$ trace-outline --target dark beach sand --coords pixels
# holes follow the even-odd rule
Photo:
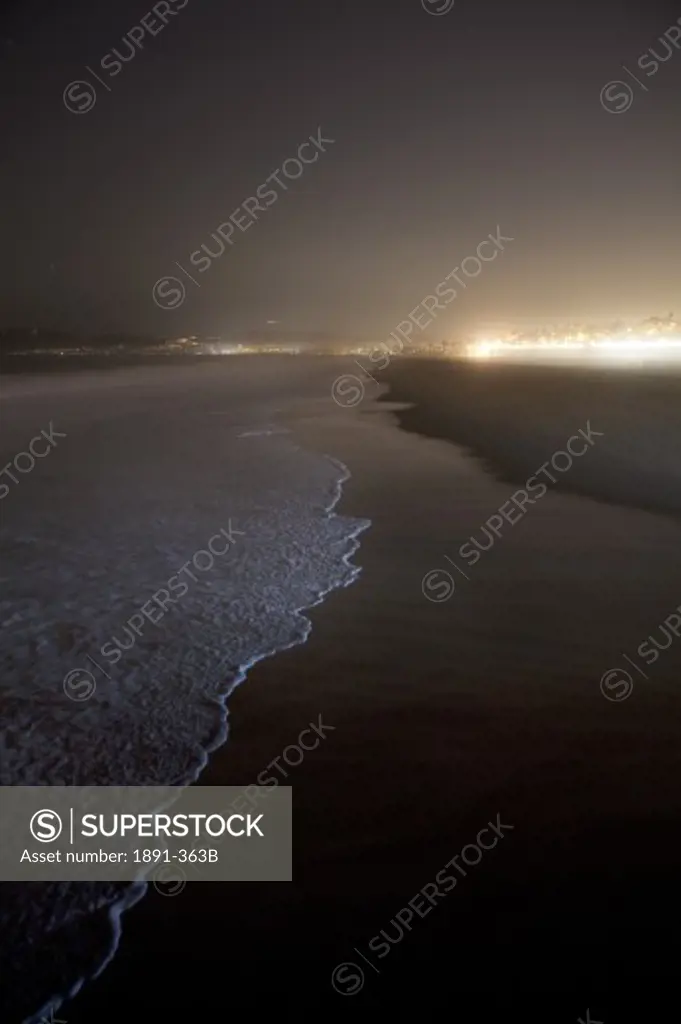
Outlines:
[[[297,767],[288,768],[294,795],[294,882],[289,885],[192,884],[174,898],[153,892],[124,916],[121,949],[103,975],[56,1015],[71,1024],[147,1018],[168,1022],[229,1019],[230,1011],[358,1015],[382,1010],[431,1019],[442,1011],[457,1020],[577,1021],[578,1017],[610,1022],[677,1018],[681,735],[679,700],[681,639],[620,704],[605,700],[598,687],[601,674],[634,649],[681,601],[681,530],[675,517],[617,504],[613,489],[637,485],[612,453],[573,482],[574,494],[551,493],[484,556],[448,602],[433,604],[420,591],[424,572],[441,566],[533,470],[590,415],[594,427],[612,432],[646,403],[665,422],[678,416],[678,384],[632,380],[520,371],[455,378],[435,363],[392,365],[389,401],[375,404],[369,396],[356,411],[338,409],[326,396],[290,412],[289,421],[303,445],[332,453],[352,469],[337,511],[373,519],[354,560],[364,569],[358,581],[308,613],[314,627],[308,643],[258,664],[230,701],[230,740],[213,757],[200,783],[247,785],[320,714],[335,730]],[[394,915],[497,815],[515,828],[457,886],[380,961],[367,945],[383,928],[395,937]],[[343,997],[331,988],[331,972],[343,960],[360,964],[367,977],[360,993]],[[587,497],[592,472],[610,492],[610,504]],[[513,441],[513,429],[530,437],[529,447]],[[416,403],[412,410],[394,411],[391,401]],[[546,428],[535,449],[537,423]]]

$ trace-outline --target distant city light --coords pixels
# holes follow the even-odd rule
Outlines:
[[[564,356],[573,358],[575,353],[590,359],[597,357],[626,361],[633,359],[640,361],[649,357],[657,360],[674,361],[681,360],[681,325],[671,315],[667,318],[652,318],[635,328],[618,325],[609,329],[585,327],[550,330],[545,329],[541,332],[516,332],[494,338],[484,337],[466,346],[466,357],[477,360],[530,358],[534,359],[546,357],[552,359]]]

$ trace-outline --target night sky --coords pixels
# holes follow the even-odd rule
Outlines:
[[[173,335],[191,333],[231,336],[275,320],[287,331],[324,331],[344,337],[383,338],[496,228],[514,239],[439,317],[434,333],[443,338],[479,326],[567,317],[637,317],[681,311],[681,50],[659,40],[681,16],[681,6],[665,0],[582,0],[568,4],[457,0],[448,14],[434,14],[447,0],[170,0],[166,26],[153,12],[153,0],[118,0],[113,4],[24,0],[3,14],[0,44],[2,174],[0,324]],[[332,143],[296,182],[279,175],[288,186],[203,274],[189,260],[211,236],[319,128]],[[123,37],[150,12],[141,50],[113,76],[100,65],[116,49],[129,56]],[[154,283],[168,274],[184,279],[187,297],[177,309],[161,309],[152,297]],[[81,114],[68,111],[63,92],[78,79],[95,84],[96,104]],[[615,85],[603,102],[631,107],[616,113],[604,108],[600,91],[614,79],[630,83],[631,95]],[[668,60],[651,73],[650,47]],[[88,103],[87,93],[75,90],[73,103]],[[196,278],[197,287],[176,267],[178,262]]]

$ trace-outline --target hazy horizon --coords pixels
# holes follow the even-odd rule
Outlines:
[[[444,17],[431,16],[419,0],[396,0],[388,10],[355,2],[322,10],[310,0],[268,6],[266,19],[258,6],[172,2],[173,13],[136,47],[124,39],[145,13],[131,0],[103,9],[34,0],[9,6],[0,53],[4,135],[22,140],[3,154],[3,169],[13,188],[4,192],[0,322],[49,324],[69,330],[228,335],[277,319],[290,330],[382,338],[498,230],[513,241],[469,277],[433,326],[434,336],[472,333],[489,321],[638,319],[680,308],[678,101],[681,55],[664,37],[680,16],[671,4],[578,3],[559,10],[530,1],[517,9],[495,2],[478,7],[456,3]],[[187,290],[177,306],[158,305],[152,290],[170,276]],[[629,67],[644,85],[629,87],[630,110],[617,97]],[[253,75],[254,61],[268,74]]]

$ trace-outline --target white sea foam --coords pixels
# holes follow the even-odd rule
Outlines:
[[[266,656],[305,641],[311,625],[303,613],[335,588],[348,586],[360,571],[350,561],[369,522],[334,513],[348,469],[334,459],[306,452],[273,426],[273,409],[282,405],[282,380],[266,372],[259,406],[253,402],[257,388],[251,377],[248,415],[233,391],[227,401],[224,376],[219,382],[225,417],[213,416],[216,384],[194,376],[191,395],[174,377],[168,388],[155,376],[128,392],[100,382],[94,406],[81,382],[70,392],[61,380],[55,393],[23,387],[22,400],[11,403],[11,438],[3,444],[3,463],[51,417],[67,438],[6,497],[0,539],[3,547],[2,736],[0,740],[0,782],[5,785],[179,785],[196,779],[212,750],[227,739],[226,697],[251,665]],[[112,954],[120,909],[140,892],[127,886],[34,886],[29,896],[13,887],[3,900],[6,940],[15,935],[19,947],[40,945],[44,933],[58,928],[74,949],[73,976],[64,975],[62,993],[73,990]],[[134,645],[113,665],[100,651],[113,638],[127,643],[126,622],[187,563],[196,579],[181,596],[155,625],[146,620]],[[235,544],[205,572],[190,563],[218,531],[232,527]],[[76,668],[91,671],[97,683],[93,697],[82,703],[69,700],[62,685],[65,676]],[[85,944],[81,941],[83,913],[110,914],[109,942]],[[31,979],[36,1002],[52,996],[44,991]],[[300,390],[301,381],[289,378],[284,385]],[[245,433],[258,438],[257,445],[243,442]]]

